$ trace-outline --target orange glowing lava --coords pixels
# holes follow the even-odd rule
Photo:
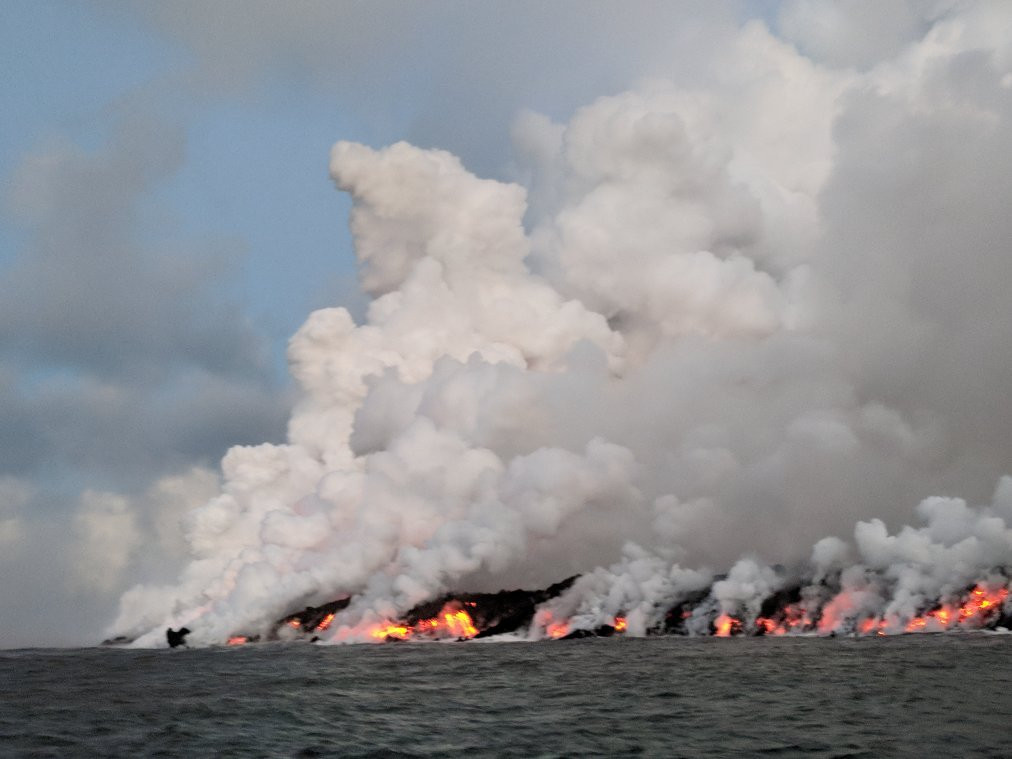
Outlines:
[[[568,634],[569,630],[568,624],[562,622],[549,624],[546,629],[546,631],[551,638],[556,639],[563,637]]]
[[[565,621],[561,621],[557,622],[553,621],[553,615],[550,611],[545,611],[540,614],[541,618],[540,624],[544,625],[546,635],[553,639],[558,639],[566,636],[569,632],[569,624]]]
[[[868,635],[872,634],[885,635],[886,620],[878,618],[871,617],[863,620],[857,625],[857,632],[863,635]]]
[[[614,628],[616,632],[624,632],[627,628],[627,619],[623,617],[616,617],[614,620]]]
[[[460,610],[455,612],[448,612],[444,611],[443,618],[447,629],[456,637],[470,638],[475,636],[478,632],[469,614],[465,610]]]
[[[332,612],[327,614],[320,622],[315,628],[317,632],[327,630],[335,617],[335,613]]]
[[[722,614],[714,620],[715,637],[729,637],[740,632],[742,626],[741,621],[726,614]]]
[[[293,618],[287,622],[288,626],[292,627],[294,629],[299,629],[301,626],[301,620],[298,618]]]
[[[227,645],[231,646],[242,645],[248,642],[248,638],[245,636],[233,636],[227,639]]]
[[[768,618],[760,617],[756,619],[755,626],[756,632],[768,635],[784,635],[807,631],[814,625],[806,610],[797,605],[792,604],[785,607],[775,616],[779,618]]]
[[[441,637],[472,638],[479,632],[470,615],[464,610],[451,603],[444,607],[437,617],[419,620],[413,626],[406,623],[396,624],[386,622],[370,630],[369,635],[378,640],[385,640],[389,638],[404,640],[419,636],[432,638]]]
[[[411,628],[403,625],[397,625],[389,623],[385,623],[370,631],[370,635],[378,640],[385,640],[391,638],[403,640],[409,638],[411,633]]]
[[[1009,594],[1008,588],[1003,587],[992,590],[977,584],[970,592],[965,602],[958,606],[954,604],[942,604],[938,608],[930,610],[923,615],[912,618],[905,627],[905,632],[943,631],[955,627],[979,628],[988,622],[1006,600]]]
[[[1009,594],[1008,588],[1002,587],[992,591],[978,584],[972,590],[968,599],[959,609],[958,620],[960,624],[971,620],[975,625],[982,624],[1004,604]]]

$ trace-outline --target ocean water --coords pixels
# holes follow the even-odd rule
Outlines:
[[[93,649],[0,651],[0,756],[23,756],[340,756],[645,756],[674,757],[807,756],[832,757],[1012,757],[1012,636],[965,634],[853,639],[685,639],[603,639],[534,643],[397,644],[330,647],[307,644],[274,644],[202,650]]]

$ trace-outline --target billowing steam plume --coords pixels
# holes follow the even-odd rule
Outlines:
[[[704,89],[657,82],[588,104],[565,125],[528,113],[514,127],[523,186],[475,178],[451,154],[401,143],[379,150],[340,141],[331,152],[331,176],[354,201],[351,220],[363,287],[372,299],[364,324],[339,307],[314,312],[290,342],[290,367],[302,390],[285,445],[233,448],[223,460],[224,489],[185,522],[192,559],[174,587],[136,587],[125,594],[112,631],[148,646],[162,642],[165,627],[186,624],[195,643],[221,643],[234,634],[264,634],[294,609],[348,597],[318,633],[326,640],[371,640],[377,627],[402,628],[408,612],[449,592],[539,587],[579,573],[574,585],[540,604],[527,635],[618,625],[631,635],[673,626],[687,632],[747,630],[845,632],[870,623],[876,630],[945,629],[982,620],[1005,601],[1012,547],[1012,439],[1012,309],[1008,306],[1012,229],[1012,46],[1010,5],[950,5],[925,11],[925,35],[863,72],[822,67],[754,22],[743,29]],[[903,527],[916,503],[922,527]]]

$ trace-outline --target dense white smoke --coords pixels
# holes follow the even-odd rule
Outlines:
[[[354,202],[351,221],[364,289],[373,299],[360,326],[341,307],[314,312],[292,340],[288,357],[303,394],[290,422],[288,445],[233,448],[223,460],[223,492],[186,518],[191,561],[175,587],[137,587],[125,594],[113,631],[154,645],[169,624],[189,626],[194,642],[215,643],[236,632],[261,632],[290,610],[350,593],[355,598],[329,633],[337,640],[358,640],[366,623],[392,618],[448,590],[544,585],[578,571],[586,575],[551,609],[589,629],[624,611],[631,633],[657,625],[659,611],[711,584],[713,568],[734,567],[712,590],[712,608],[755,620],[762,599],[782,588],[789,574],[767,564],[808,565],[887,614],[909,614],[1012,560],[1012,486],[1004,479],[992,506],[978,511],[940,493],[980,502],[1012,464],[1010,385],[1012,318],[1005,291],[1011,278],[1012,52],[1012,6],[955,4],[923,13],[917,38],[889,43],[889,59],[857,69],[835,68],[806,57],[755,21],[745,27],[704,86],[692,90],[657,80],[586,106],[565,125],[528,113],[514,127],[528,189],[472,176],[452,154],[399,144],[379,150],[341,141],[331,152],[331,175]],[[899,528],[918,501],[924,528]],[[854,547],[824,535],[849,534],[857,521]]]

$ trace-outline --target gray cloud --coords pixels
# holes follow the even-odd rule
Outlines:
[[[146,201],[185,158],[184,132],[169,121],[142,110],[120,117],[106,144],[90,151],[63,141],[49,141],[25,158],[11,181],[6,199],[8,217],[24,229],[26,241],[0,277],[0,419],[0,477],[20,486],[0,488],[0,536],[3,542],[0,645],[63,644],[95,638],[126,573],[134,569],[139,544],[171,566],[180,557],[157,551],[154,511],[164,510],[165,498],[150,497],[152,483],[197,465],[214,466],[230,445],[283,438],[289,402],[269,363],[266,340],[255,331],[240,305],[224,295],[222,285],[233,276],[236,246],[180,242],[167,233],[162,241]],[[60,622],[75,617],[73,628]]]
[[[230,256],[219,250],[162,250],[140,236],[138,199],[181,164],[184,147],[182,130],[155,118],[124,117],[109,144],[92,153],[68,144],[49,144],[27,158],[17,170],[9,195],[9,206],[16,220],[27,226],[32,238],[0,283],[0,344],[5,354],[20,354],[42,364],[77,367],[97,376],[163,373],[165,357],[225,374],[247,374],[264,368],[264,348],[238,311],[215,294],[215,280],[226,272]]]
[[[935,426],[946,441],[943,458],[920,481],[941,492],[959,493],[984,502],[996,476],[1007,470],[1012,457],[1007,431],[1012,423],[1012,412],[1006,402],[1012,358],[1012,311],[1008,306],[1007,282],[1012,281],[1012,260],[1008,248],[1012,227],[1006,205],[1012,193],[1012,130],[1012,92],[1000,84],[1003,71],[993,56],[971,51],[930,62],[919,102],[911,102],[903,96],[863,92],[853,95],[835,128],[841,159],[822,196],[825,224],[819,268],[840,294],[839,310],[829,317],[848,370],[863,378],[860,394],[889,404],[907,416]]]
[[[639,77],[664,76],[686,81],[705,72],[715,49],[731,36],[749,4],[736,0],[691,5],[653,0],[620,6],[610,2],[567,0],[547,3],[525,0],[505,5],[462,0],[351,2],[334,3],[323,0],[224,0],[211,4],[190,0],[136,5],[128,8],[140,21],[193,51],[196,65],[188,80],[196,91],[232,96],[255,96],[265,84],[281,79],[300,82],[339,98],[347,113],[368,132],[454,152],[481,175],[503,171],[511,121],[520,108],[534,108],[562,118],[599,95],[621,91]]]
[[[904,46],[919,40],[935,20],[943,16],[950,7],[956,4],[956,0],[937,0],[930,2],[911,0],[890,0],[884,3],[873,0],[848,0],[844,2],[828,2],[824,0],[787,0],[779,9],[779,27],[784,36],[813,58],[836,66],[868,67],[894,55]]]
[[[279,436],[285,406],[272,382],[265,343],[236,305],[223,298],[219,283],[228,277],[228,258],[212,250],[163,249],[139,233],[139,200],[180,164],[185,147],[180,130],[154,118],[124,118],[108,145],[91,153],[68,144],[48,145],[24,161],[12,184],[8,203],[16,219],[29,230],[29,243],[7,270],[0,286],[0,358],[8,369],[0,402],[13,424],[8,427],[10,457],[3,465],[13,471],[40,470],[44,467],[121,475],[133,480],[196,460],[215,460],[231,443]]]

